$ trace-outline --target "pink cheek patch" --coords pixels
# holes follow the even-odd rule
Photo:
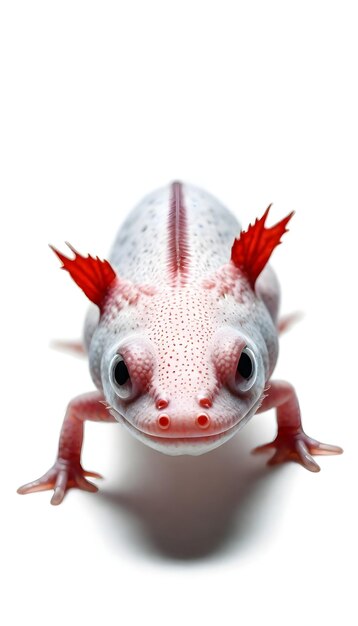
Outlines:
[[[218,377],[221,383],[225,383],[229,377],[235,374],[240,355],[246,344],[245,344],[244,340],[237,340],[233,342],[233,338],[229,337],[222,340],[214,352],[213,357]]]
[[[137,346],[133,347],[129,348],[124,348],[121,352],[130,373],[132,381],[137,383],[142,389],[146,389],[150,385],[152,378],[154,364],[153,361],[153,356],[146,346]]]

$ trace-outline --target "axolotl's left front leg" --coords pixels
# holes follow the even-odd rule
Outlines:
[[[105,406],[103,396],[98,392],[91,392],[77,397],[70,401],[65,416],[60,436],[57,459],[51,469],[40,478],[19,488],[17,493],[24,494],[38,491],[54,489],[54,493],[51,500],[51,504],[57,505],[61,503],[68,488],[75,487],[89,491],[97,491],[97,486],[86,480],[85,476],[101,478],[99,474],[87,471],[82,468],[80,461],[83,440],[84,420],[116,422]]]
[[[275,453],[269,461],[269,464],[277,464],[289,460],[297,461],[310,471],[317,472],[321,469],[311,455],[324,455],[339,454],[344,451],[340,447],[322,443],[306,435],[302,427],[300,409],[296,393],[292,385],[284,381],[271,381],[266,395],[258,412],[262,412],[276,407],[277,413],[277,421],[278,429],[276,438],[271,442],[262,446],[255,448],[253,452],[264,452],[271,449],[275,449]]]

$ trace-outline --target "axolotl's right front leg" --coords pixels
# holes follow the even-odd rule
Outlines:
[[[99,474],[87,471],[82,468],[80,460],[83,438],[84,420],[116,422],[105,406],[103,396],[98,392],[91,392],[74,398],[68,405],[61,431],[57,458],[52,468],[40,478],[19,488],[17,493],[24,494],[38,491],[55,489],[50,504],[57,505],[61,503],[67,489],[74,487],[89,491],[97,491],[97,487],[92,483],[86,480],[85,476],[100,478]]]

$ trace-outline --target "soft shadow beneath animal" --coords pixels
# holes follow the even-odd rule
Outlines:
[[[277,517],[277,480],[282,473],[266,466],[264,457],[250,455],[252,444],[250,433],[243,431],[237,437],[210,453],[197,457],[186,456],[170,457],[152,450],[124,433],[117,433],[121,437],[126,436],[126,458],[121,460],[122,470],[118,479],[119,490],[101,489],[96,498],[109,505],[105,512],[110,514],[111,535],[115,532],[123,537],[123,525],[128,515],[130,522],[126,539],[142,552],[150,551],[165,558],[186,560],[203,558],[226,551],[232,547],[245,549],[253,539],[257,543],[272,525],[272,511]],[[123,477],[123,463],[125,463],[125,477]],[[272,501],[276,502],[276,507],[272,508]]]

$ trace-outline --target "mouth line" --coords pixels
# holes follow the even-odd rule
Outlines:
[[[164,444],[168,446],[176,446],[182,444],[188,445],[188,444],[213,443],[221,439],[228,439],[232,433],[240,428],[256,413],[262,402],[262,395],[247,413],[237,422],[225,430],[219,433],[211,435],[203,435],[195,437],[169,437],[153,435],[142,431],[131,423],[111,405],[109,411],[118,422],[123,424],[132,434],[138,438],[147,440],[159,444]]]
[[[128,421],[123,415],[118,412],[111,406],[110,413],[126,427],[135,435],[146,438],[151,441],[168,445],[188,444],[205,443],[210,443],[216,441],[224,436],[229,434],[234,429],[238,427],[242,420],[238,422],[222,432],[211,435],[206,435],[190,437],[168,437],[150,434],[141,430]]]

